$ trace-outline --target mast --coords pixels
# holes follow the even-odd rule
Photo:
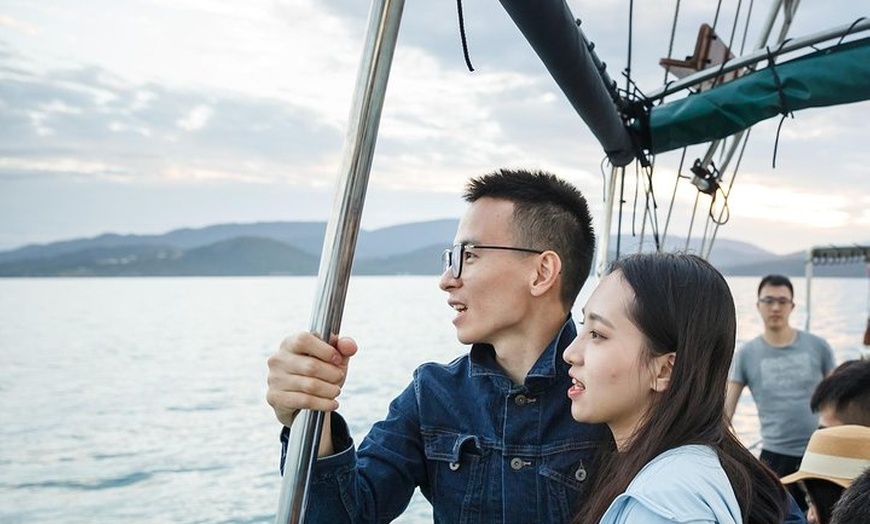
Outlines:
[[[372,0],[369,15],[367,33],[351,110],[333,212],[328,223],[322,254],[310,327],[326,341],[338,334],[340,325],[372,160],[385,93],[405,0]],[[282,524],[304,522],[308,502],[310,474],[317,454],[324,413],[301,409],[292,424],[284,466],[284,473],[275,523]]]

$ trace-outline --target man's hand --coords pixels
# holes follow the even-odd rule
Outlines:
[[[336,399],[339,395],[347,375],[348,360],[357,352],[357,345],[352,339],[333,337],[332,341],[335,347],[325,342],[312,333],[301,332],[284,339],[277,352],[268,359],[268,388],[266,399],[273,409],[278,420],[288,428],[300,409],[308,409],[325,412],[337,410],[339,405]]]

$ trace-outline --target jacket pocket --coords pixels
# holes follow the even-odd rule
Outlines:
[[[567,522],[571,520],[579,507],[585,486],[591,482],[595,456],[594,447],[579,445],[549,453],[544,456],[540,474],[546,478],[547,491],[552,522]]]
[[[424,446],[429,469],[429,494],[424,493],[430,498],[436,513],[447,511],[447,515],[442,513],[440,517],[450,522],[466,522],[471,520],[471,515],[477,514],[481,506],[489,482],[484,482],[485,470],[485,451],[476,435],[443,432],[424,434]]]

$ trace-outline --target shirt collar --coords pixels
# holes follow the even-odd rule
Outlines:
[[[567,366],[562,359],[562,354],[566,348],[577,335],[577,330],[570,313],[565,322],[527,374],[526,380],[533,378],[550,378],[567,373]],[[489,344],[478,343],[471,346],[470,357],[471,362],[470,371],[470,376],[489,375],[505,376],[504,372],[496,361],[494,347]]]

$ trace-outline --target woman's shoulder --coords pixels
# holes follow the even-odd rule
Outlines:
[[[693,444],[670,449],[660,454],[642,468],[635,478],[637,480],[652,476],[658,477],[658,473],[667,471],[666,479],[656,479],[656,481],[663,480],[682,481],[675,473],[680,472],[691,474],[707,475],[711,472],[720,471],[724,474],[715,451],[710,446]]]
[[[637,506],[643,506],[643,512],[651,512],[675,522],[741,522],[741,512],[732,488],[714,450],[706,445],[686,445],[666,451],[648,463],[631,482],[626,491],[616,499],[611,507],[616,513],[641,511]]]

